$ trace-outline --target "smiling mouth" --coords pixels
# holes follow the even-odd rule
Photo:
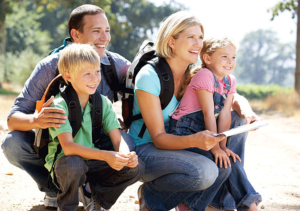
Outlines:
[[[102,48],[105,49],[105,44],[99,45],[101,44],[96,44],[98,45],[94,45],[98,48]]]
[[[95,89],[96,87],[96,85],[87,85],[88,89],[89,88]]]
[[[199,51],[189,51],[190,53],[198,55],[199,53]]]

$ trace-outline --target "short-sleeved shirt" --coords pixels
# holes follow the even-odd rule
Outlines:
[[[56,75],[57,65],[60,53],[56,53],[46,57],[37,64],[31,75],[27,80],[24,86],[22,91],[16,99],[13,106],[12,106],[8,115],[7,119],[9,119],[14,113],[19,112],[27,114],[33,114],[35,111],[36,101],[41,99],[49,83],[53,80]],[[123,57],[116,53],[110,52],[114,63],[119,81],[122,82],[131,63]],[[99,92],[101,94],[108,97],[112,102],[114,94],[110,88],[101,70],[101,81],[97,89]],[[101,58],[101,63],[106,65],[110,65],[107,55],[106,57]]]
[[[187,87],[186,91],[178,107],[172,116],[173,119],[177,120],[181,117],[187,114],[191,113],[195,111],[201,110],[201,106],[199,102],[196,90],[206,90],[211,93],[214,93],[215,90],[214,85],[215,82],[213,73],[208,69],[207,68],[203,68],[197,72],[193,77],[190,83]],[[236,80],[234,76],[230,75],[228,76],[231,87],[228,93],[226,94],[231,94],[236,93]],[[219,82],[219,86],[216,91],[222,95],[225,93],[225,88],[226,86],[223,80],[216,80]]]
[[[136,94],[136,90],[142,90],[159,97],[161,91],[161,87],[159,79],[157,74],[154,68],[150,65],[145,65],[140,71],[137,75],[135,80],[134,101],[133,111],[133,115],[138,114],[140,114],[140,108],[137,101]],[[146,130],[143,136],[143,138],[139,138],[138,135],[144,123],[144,119],[140,119],[132,122],[129,132],[129,134],[133,139],[135,143],[136,146],[150,142],[152,142],[149,132]],[[173,96],[170,102],[164,110],[162,110],[163,119],[164,119],[165,130],[167,131],[168,130],[169,120],[170,119],[169,115],[176,107],[178,105],[178,101],[174,95]]]
[[[82,145],[87,147],[97,149],[94,145],[92,141],[92,118],[91,120],[92,105],[88,102],[84,110],[82,109],[83,118],[81,127],[73,139],[74,142]],[[48,129],[49,131],[49,138],[53,141],[48,144],[48,154],[46,157],[46,162],[45,167],[50,171],[52,166],[55,153],[57,149],[57,145],[59,144],[58,135],[65,132],[72,133],[72,129],[70,124],[67,119],[65,124],[61,124],[61,127],[57,128],[52,127]],[[116,114],[113,109],[112,103],[110,102],[108,98],[101,95],[102,101],[102,114],[103,117],[102,122],[102,127],[104,132],[107,133],[112,130],[120,127]],[[58,108],[62,109],[66,111],[66,115],[68,116],[68,107],[66,103],[61,94],[57,94],[51,106],[52,107]],[[64,155],[63,149],[58,156],[56,160]]]

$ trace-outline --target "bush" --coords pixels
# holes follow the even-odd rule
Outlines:
[[[274,95],[278,93],[286,93],[286,94],[294,92],[292,87],[284,87],[277,85],[274,84],[270,85],[260,85],[252,84],[248,84],[246,85],[237,85],[237,87],[236,88],[238,93],[243,96],[249,100],[261,100],[266,98],[269,96]]]

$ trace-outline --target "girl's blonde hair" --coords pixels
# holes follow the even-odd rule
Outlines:
[[[68,83],[65,77],[64,78],[65,73],[69,73],[72,77],[76,76],[78,73],[78,71],[82,70],[85,68],[100,68],[100,58],[98,54],[93,48],[91,45],[87,44],[78,44],[74,43],[72,44],[71,44],[66,47],[61,51],[58,63],[58,68],[59,72],[63,77],[67,84]]]
[[[162,24],[159,29],[155,44],[156,51],[158,55],[159,56],[163,58],[172,58],[175,56],[174,55],[171,48],[169,47],[168,42],[171,37],[175,39],[177,39],[182,31],[189,27],[196,25],[199,25],[204,36],[204,30],[202,25],[198,19],[194,16],[187,12],[183,11],[179,11],[169,16]]]
[[[205,54],[207,54],[210,56],[218,50],[218,49],[223,48],[230,45],[236,48],[235,43],[234,45],[233,41],[226,37],[220,39],[216,38],[210,38],[203,41],[203,47],[200,53],[200,58],[202,63],[202,67],[206,67],[206,64],[203,58],[204,53]]]

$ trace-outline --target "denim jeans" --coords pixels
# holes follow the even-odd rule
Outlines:
[[[173,208],[190,197],[200,192],[201,193],[213,184],[217,184],[221,185],[227,178],[230,172],[228,169],[222,169],[220,173],[214,162],[205,157],[205,156],[184,150],[162,150],[155,147],[153,143],[147,143],[136,147],[136,151],[138,155],[145,163],[145,173],[141,180],[145,183],[143,191],[146,204],[152,211],[161,210],[169,210]],[[201,210],[205,210],[206,205],[201,205]],[[207,196],[203,194],[202,197],[206,198]]]
[[[34,180],[37,184],[40,191],[45,192],[48,196],[55,197],[57,194],[58,190],[51,180],[48,179],[49,172],[47,170],[44,166],[44,161],[38,156],[34,150],[33,146],[35,135],[33,130],[29,131],[13,131],[8,133],[2,142],[1,146],[4,154],[9,162],[13,165],[26,171]],[[132,152],[135,148],[135,147],[129,135],[122,131],[121,132],[122,136],[127,143]],[[112,150],[109,137],[108,137],[103,141],[101,143],[106,150]]]
[[[59,209],[63,211],[76,211],[79,202],[78,199],[78,189],[85,181],[89,182],[90,188],[91,186],[92,197],[100,206],[106,209],[110,209],[127,186],[131,185],[140,179],[144,172],[144,165],[141,161],[138,166],[134,168],[125,167],[119,171],[112,169],[105,161],[93,160],[84,160],[78,156],[63,156],[57,160],[54,170],[57,182],[60,188],[57,200]]]
[[[221,209],[236,209],[240,211],[248,210],[253,202],[258,204],[261,200],[261,197],[254,189],[248,179],[244,169],[244,156],[246,133],[230,137],[227,141],[227,147],[240,156],[243,162],[236,161],[238,162],[234,163],[231,158],[231,172],[227,180],[221,186],[214,187],[215,184],[205,190],[205,194],[214,198],[205,197],[205,200],[211,200],[209,201],[205,201],[201,198],[201,194],[197,197],[186,199],[187,204],[194,210],[200,210],[199,207],[203,204],[211,203],[212,206]],[[173,119],[170,122],[170,133],[177,135],[188,135],[205,130],[204,116],[202,112],[198,111],[181,117],[178,121]],[[214,161],[214,157],[211,152],[209,152],[196,148],[191,148],[186,150],[188,150],[205,156],[213,161]],[[231,127],[235,127],[244,124],[242,119],[234,111],[232,114],[232,122]]]

